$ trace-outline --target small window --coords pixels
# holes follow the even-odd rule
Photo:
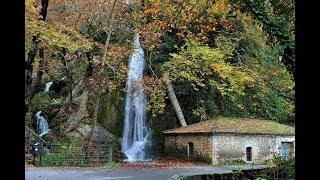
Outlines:
[[[252,148],[251,147],[247,147],[246,150],[246,161],[252,161]]]
[[[280,153],[282,157],[291,158],[293,157],[294,150],[294,146],[293,142],[281,142],[280,151]]]
[[[188,151],[187,153],[189,154],[187,154],[189,158],[190,157],[193,157],[194,153],[194,145],[191,141],[190,143],[189,141],[188,146],[187,152]]]

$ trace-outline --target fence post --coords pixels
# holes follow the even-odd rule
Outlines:
[[[67,166],[70,166],[70,144],[68,144],[67,157]]]
[[[54,154],[53,149],[53,144],[51,141],[50,146],[50,166],[53,166],[53,161],[52,163],[53,156],[53,152]]]
[[[99,152],[100,145],[96,145],[98,146],[97,149],[97,165],[99,165],[99,156],[100,150]]]
[[[112,162],[112,144],[109,144],[108,147],[108,153],[109,151],[108,156],[108,163],[111,164]]]
[[[81,157],[82,155],[81,160],[81,164],[83,167],[84,163],[84,159],[85,151],[84,144],[82,144],[82,150]]]
[[[39,165],[41,168],[42,164],[42,154],[44,150],[43,142],[41,142],[41,147],[39,155]]]
[[[28,137],[28,147],[27,145],[28,149],[28,154],[30,154],[30,149],[31,141],[31,137]]]

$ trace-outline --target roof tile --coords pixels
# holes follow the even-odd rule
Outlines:
[[[267,120],[252,119],[240,118],[220,118],[218,119],[212,119],[193,124],[186,126],[164,131],[165,134],[188,133],[229,133],[262,134],[273,134],[294,135],[295,133],[295,129],[294,127],[278,123],[273,121]]]

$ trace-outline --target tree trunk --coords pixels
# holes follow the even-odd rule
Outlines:
[[[66,52],[66,48],[62,47],[64,48],[62,48],[61,61],[64,65],[64,70],[68,80],[68,84],[69,96],[69,102],[72,103],[73,99],[72,92],[72,88],[73,80],[72,76],[71,71],[68,66],[67,63],[66,58],[65,60]]]
[[[42,77],[44,73],[43,70],[44,72],[44,60],[45,62],[44,52],[43,48],[39,48],[39,67],[38,69],[36,82],[34,86],[35,86],[34,88],[34,92],[32,93],[35,93],[31,95],[34,96],[34,94],[42,89],[41,86]]]
[[[47,11],[49,0],[43,0],[41,1],[42,5],[41,12],[42,18],[41,18],[44,22],[46,20],[47,12]]]
[[[187,124],[186,122],[183,114],[181,108],[177,99],[171,83],[168,75],[166,75],[165,78],[165,82],[167,86],[168,95],[172,105],[174,109],[180,123],[180,124],[182,127],[187,126]]]
[[[91,76],[92,76],[93,72],[92,58],[90,53],[88,52],[86,52],[87,59],[88,61],[88,65],[86,71],[85,77],[87,78]]]
[[[94,113],[93,115],[92,126],[90,135],[89,140],[88,147],[89,153],[90,151],[93,138],[94,130],[95,129],[97,120],[99,107],[100,103],[101,96],[102,86],[102,76],[99,81],[98,92],[97,99],[95,105]]]
[[[39,41],[37,36],[33,36],[32,42],[33,42],[35,46],[29,51],[25,71],[26,69],[25,85],[25,89],[26,105],[28,106],[29,103],[38,89],[39,89],[39,85],[41,84],[41,80],[43,73],[41,70],[43,66],[43,64],[40,59],[40,63],[39,68],[37,75],[36,82],[33,83],[32,77],[33,69],[33,63],[35,59],[38,48]],[[43,16],[39,19],[45,21],[46,19],[47,11],[49,0],[42,0],[41,3],[42,7],[41,8],[41,13],[39,13]],[[41,50],[39,48],[39,55],[42,60],[44,60],[44,53],[42,47]]]
[[[99,74],[100,74],[100,75],[97,100],[96,100],[94,112],[92,122],[92,126],[88,144],[88,151],[90,154],[91,145],[92,143],[94,130],[96,126],[97,119],[100,102],[101,96],[102,87],[103,77],[101,74],[105,71],[105,67],[106,63],[105,64],[106,55],[108,48],[109,43],[112,31],[113,17],[113,13],[115,5],[117,1],[118,0],[114,0],[110,14],[110,24],[108,30],[108,34],[107,39],[105,45],[104,51],[102,59],[102,69]]]
[[[25,89],[26,105],[28,105],[32,98],[32,90],[31,92],[32,86],[32,81],[33,65],[34,59],[35,59],[38,48],[36,47],[33,47],[34,48],[29,51],[27,61],[25,63],[25,72],[26,70],[25,79]],[[32,40],[35,45],[36,46],[37,42],[37,39],[35,35]]]
[[[73,102],[72,89],[73,81],[72,74],[68,69],[67,74],[67,76],[69,80],[69,88],[70,102],[71,104]]]

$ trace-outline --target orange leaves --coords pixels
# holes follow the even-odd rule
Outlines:
[[[159,3],[159,1],[152,1],[148,3],[145,3],[143,13],[139,14],[140,24],[138,28],[142,31],[146,30],[142,28],[147,24],[153,28],[148,29],[155,32],[162,32],[162,33],[175,31],[180,38],[184,38],[187,34],[188,38],[195,37],[197,38],[199,30],[201,33],[199,38],[203,38],[204,42],[209,40],[203,35],[207,32],[211,32],[216,30],[217,20],[215,16],[216,14],[220,14],[220,11],[224,12],[224,9],[227,13],[231,6],[227,5],[226,6],[227,2],[223,0],[214,1],[191,1],[175,0],[173,1],[167,0],[163,3]],[[147,33],[152,37],[153,33]],[[195,32],[195,36],[191,35]]]
[[[217,29],[215,27],[211,25],[212,26],[208,25],[206,27],[207,32],[208,31],[215,31]]]
[[[165,29],[166,27],[166,26],[165,22],[161,21],[159,21],[159,26],[160,24],[161,29]]]
[[[127,48],[121,45],[122,46],[115,44],[109,44],[108,51],[106,54],[108,54],[106,55],[112,58],[110,59],[114,59],[118,60],[122,59],[128,56],[130,52],[126,50],[128,49]]]
[[[146,9],[144,12],[145,14],[153,16],[155,15],[155,13],[154,9]]]
[[[166,91],[165,87],[163,83],[163,79],[157,79],[153,77],[145,76],[143,79],[144,84],[143,85],[143,89],[148,93],[149,97],[149,99],[147,105],[147,110],[151,111],[152,115],[152,116],[156,116],[157,113],[163,113],[164,111],[165,104],[164,99],[166,92]]]

